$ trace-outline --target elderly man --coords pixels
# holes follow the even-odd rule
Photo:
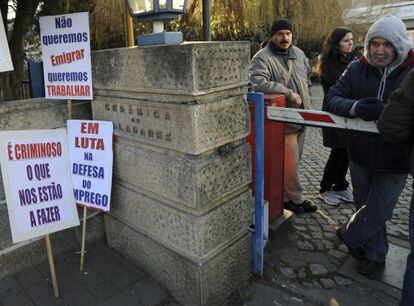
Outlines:
[[[353,132],[349,134],[349,142],[348,146],[351,176],[355,203],[357,211],[348,222],[337,230],[337,235],[346,245],[351,254],[358,260],[357,272],[365,276],[370,277],[382,270],[385,264],[385,258],[388,251],[388,244],[386,226],[385,222],[391,219],[394,208],[400,194],[404,188],[409,168],[408,158],[409,150],[407,144],[395,144],[387,142],[381,135],[373,133]],[[387,16],[373,23],[366,36],[364,56],[357,61],[350,64],[335,86],[331,87],[327,97],[327,110],[335,114],[347,117],[358,117],[368,121],[373,121],[378,119],[390,94],[399,87],[402,81],[414,64],[414,56],[404,23],[399,18],[392,16]]]
[[[274,22],[272,26],[270,38],[263,48],[253,57],[250,68],[250,79],[254,85],[255,91],[266,93],[280,93],[286,95],[287,107],[298,108],[311,108],[311,101],[309,91],[311,70],[307,59],[303,51],[292,45],[292,24],[286,20],[282,19]],[[303,195],[303,189],[300,182],[298,172],[298,167],[301,154],[303,149],[305,133],[305,128],[297,125],[286,125],[284,164],[285,166],[284,179],[284,204],[285,208],[297,213],[306,212],[313,212],[317,210],[317,206],[309,200],[305,199]]]

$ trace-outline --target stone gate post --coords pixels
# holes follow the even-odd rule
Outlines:
[[[250,236],[247,230],[251,222],[251,193],[248,186],[251,179],[250,168],[250,148],[244,139],[249,132],[249,115],[246,99],[250,45],[246,42],[210,42],[206,43],[186,43],[179,45],[136,47],[97,51],[92,54],[95,98],[92,105],[94,119],[113,121],[115,130],[114,180],[112,192],[112,213],[105,216],[108,244],[138,264],[169,289],[172,295],[181,303],[187,305],[207,305],[220,303],[233,292],[246,283],[251,271],[250,255],[251,249]]]

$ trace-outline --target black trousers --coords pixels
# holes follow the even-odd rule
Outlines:
[[[346,148],[332,148],[329,157],[325,166],[322,180],[320,186],[321,187],[319,192],[321,193],[333,189],[331,190],[339,191],[346,190],[349,184],[345,177],[348,169],[349,163],[348,156]]]

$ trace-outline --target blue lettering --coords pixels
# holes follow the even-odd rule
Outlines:
[[[84,176],[96,178],[100,179],[104,179],[104,167],[92,166],[93,165],[80,164],[74,163],[72,169],[72,173]]]
[[[55,20],[55,28],[59,29],[62,28],[68,28],[72,27],[72,20],[71,18],[67,18],[67,20],[65,16],[61,16],[63,17],[56,17]]]
[[[77,201],[83,202],[99,206],[107,207],[108,205],[108,197],[107,195],[93,192],[76,189],[74,189],[74,196]]]

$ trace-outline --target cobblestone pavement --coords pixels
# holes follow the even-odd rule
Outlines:
[[[330,206],[324,203],[317,197],[324,166],[330,151],[322,145],[321,129],[310,127],[307,131],[305,146],[300,166],[300,174],[307,197],[315,202],[319,207],[318,213],[295,215],[288,224],[276,232],[268,246],[265,255],[265,276],[260,285],[284,290],[291,297],[280,302],[276,297],[271,304],[279,305],[397,305],[400,291],[388,285],[373,286],[369,281],[366,283],[354,278],[345,277],[338,272],[349,257],[345,244],[340,243],[335,234],[335,229],[341,224],[347,221],[354,211],[353,205],[342,203],[337,207]],[[411,186],[412,179],[410,177],[396,207],[392,221],[388,223],[388,230],[391,242],[408,248],[408,209],[412,191]],[[313,91],[313,98],[315,110],[321,108],[323,93],[320,86],[314,86]],[[253,305],[258,301],[255,294],[248,304]]]
[[[322,145],[322,134],[320,128],[308,127],[307,132],[305,146],[300,166],[300,174],[305,190],[305,194],[319,205],[321,212],[327,215],[334,221],[341,223],[347,221],[350,214],[354,209],[352,205],[342,204],[338,207],[333,207],[326,204],[317,198],[319,186],[323,173],[324,166],[329,154],[329,149]],[[403,240],[408,241],[408,214],[412,191],[412,177],[409,175],[406,186],[394,211],[394,217],[388,224],[388,232],[390,236]],[[321,86],[313,86],[313,102],[315,109],[321,109],[322,104],[323,92]],[[349,172],[348,174],[348,180],[350,183]]]

